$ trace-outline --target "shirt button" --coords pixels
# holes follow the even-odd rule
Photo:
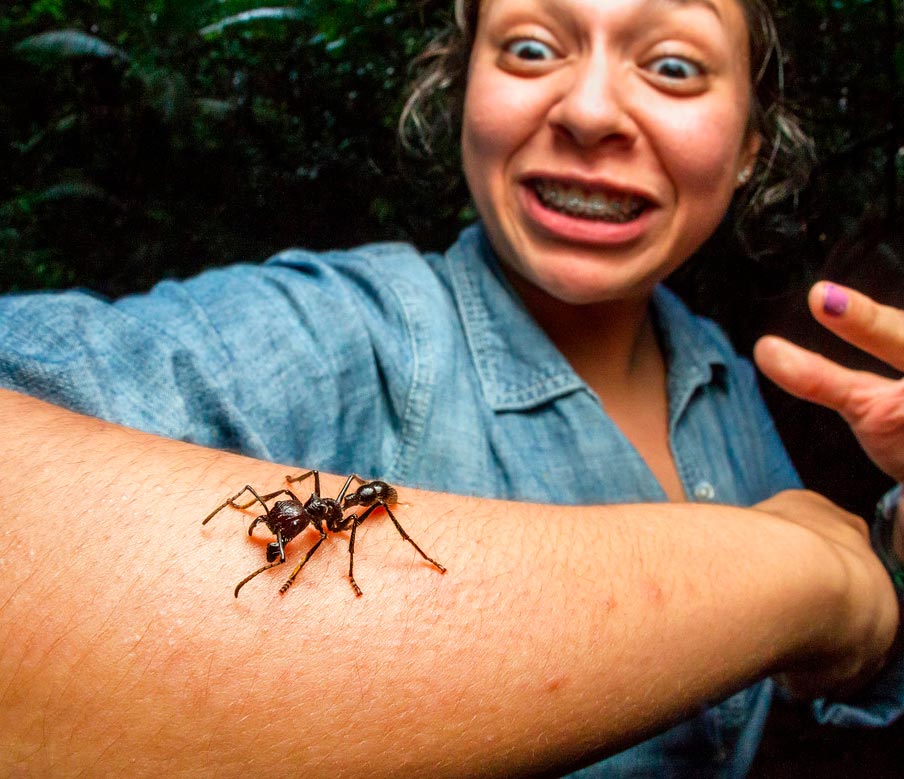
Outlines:
[[[696,484],[693,490],[693,497],[698,501],[712,501],[715,497],[715,489],[711,483],[704,480]]]

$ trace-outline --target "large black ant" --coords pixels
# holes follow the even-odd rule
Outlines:
[[[326,538],[329,531],[335,533],[351,528],[349,547],[349,580],[357,596],[363,595],[353,575],[354,547],[357,528],[377,509],[383,507],[402,538],[410,543],[424,559],[445,574],[446,568],[428,556],[410,537],[402,527],[388,506],[397,503],[398,497],[395,488],[383,481],[365,481],[355,474],[348,476],[337,498],[321,497],[319,471],[313,470],[295,477],[286,476],[287,483],[300,482],[312,476],[314,480],[314,492],[304,503],[289,489],[282,489],[262,496],[249,484],[211,512],[201,523],[205,526],[217,513],[227,506],[243,510],[257,502],[262,505],[266,513],[254,519],[248,529],[249,537],[258,524],[264,523],[277,539],[267,545],[266,558],[268,563],[246,577],[237,584],[234,593],[237,598],[241,588],[257,575],[286,561],[285,546],[309,526],[314,527],[321,536],[308,551],[279,590],[281,594],[287,591],[303,567]],[[246,503],[238,505],[235,501],[247,491],[255,497]],[[359,517],[357,512],[344,517],[344,511],[357,505],[365,509]],[[266,502],[280,495],[287,495],[290,499],[277,501],[270,507]],[[360,485],[354,492],[348,492],[353,481]]]

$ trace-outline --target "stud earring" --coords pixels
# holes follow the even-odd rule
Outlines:
[[[750,180],[752,173],[751,167],[746,167],[740,171],[737,176],[737,185],[742,186],[746,184]]]

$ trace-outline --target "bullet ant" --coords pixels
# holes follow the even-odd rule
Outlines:
[[[303,567],[326,538],[328,532],[336,533],[351,528],[349,547],[349,580],[357,596],[362,596],[362,591],[355,580],[353,572],[355,536],[358,527],[378,508],[384,508],[402,538],[410,543],[425,560],[445,574],[446,568],[428,556],[410,537],[402,527],[390,509],[390,505],[399,502],[395,488],[383,481],[365,481],[355,474],[349,475],[336,499],[321,496],[319,471],[312,470],[295,477],[285,477],[288,483],[302,482],[310,477],[314,478],[314,491],[307,501],[301,501],[290,489],[282,489],[262,496],[249,484],[211,512],[201,523],[205,525],[220,511],[227,506],[242,510],[259,502],[266,512],[253,520],[248,529],[250,537],[257,525],[263,523],[277,539],[267,544],[266,557],[268,563],[241,580],[235,588],[234,594],[237,598],[241,588],[257,575],[286,561],[285,546],[309,526],[320,532],[320,537],[296,566],[279,591],[282,595],[288,590]],[[365,509],[360,516],[356,513],[345,516],[344,511],[357,506]],[[253,499],[243,504],[237,504],[236,500],[246,493],[253,495]],[[277,501],[270,507],[266,502],[280,495],[286,495],[290,499]],[[356,490],[349,492],[353,481],[359,485]]]

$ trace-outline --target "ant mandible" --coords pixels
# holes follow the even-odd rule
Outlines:
[[[428,556],[404,530],[388,506],[397,502],[397,491],[384,481],[365,481],[355,474],[348,476],[337,498],[322,497],[320,493],[320,479],[318,470],[312,470],[295,477],[286,476],[287,483],[300,482],[310,477],[314,478],[314,491],[308,500],[303,503],[290,489],[282,489],[262,496],[249,484],[211,512],[201,523],[205,526],[217,513],[227,506],[239,509],[245,509],[257,502],[263,506],[265,513],[253,520],[248,529],[249,537],[258,524],[264,523],[277,539],[267,545],[266,558],[268,563],[246,577],[237,584],[234,594],[237,598],[241,588],[257,575],[286,561],[285,546],[310,525],[320,533],[320,537],[296,566],[279,591],[282,595],[288,590],[303,567],[326,538],[328,532],[339,532],[351,528],[349,547],[349,580],[357,596],[362,596],[362,591],[355,580],[353,572],[355,538],[357,529],[376,509],[383,507],[402,538],[410,543],[424,559],[433,565],[443,574],[446,568]],[[247,491],[255,497],[246,503],[238,505],[235,501]],[[365,509],[359,517],[357,512],[344,517],[344,511],[357,505]],[[280,495],[287,495],[290,499],[277,501],[270,507],[266,502]],[[348,492],[353,481],[360,485],[354,492]]]

